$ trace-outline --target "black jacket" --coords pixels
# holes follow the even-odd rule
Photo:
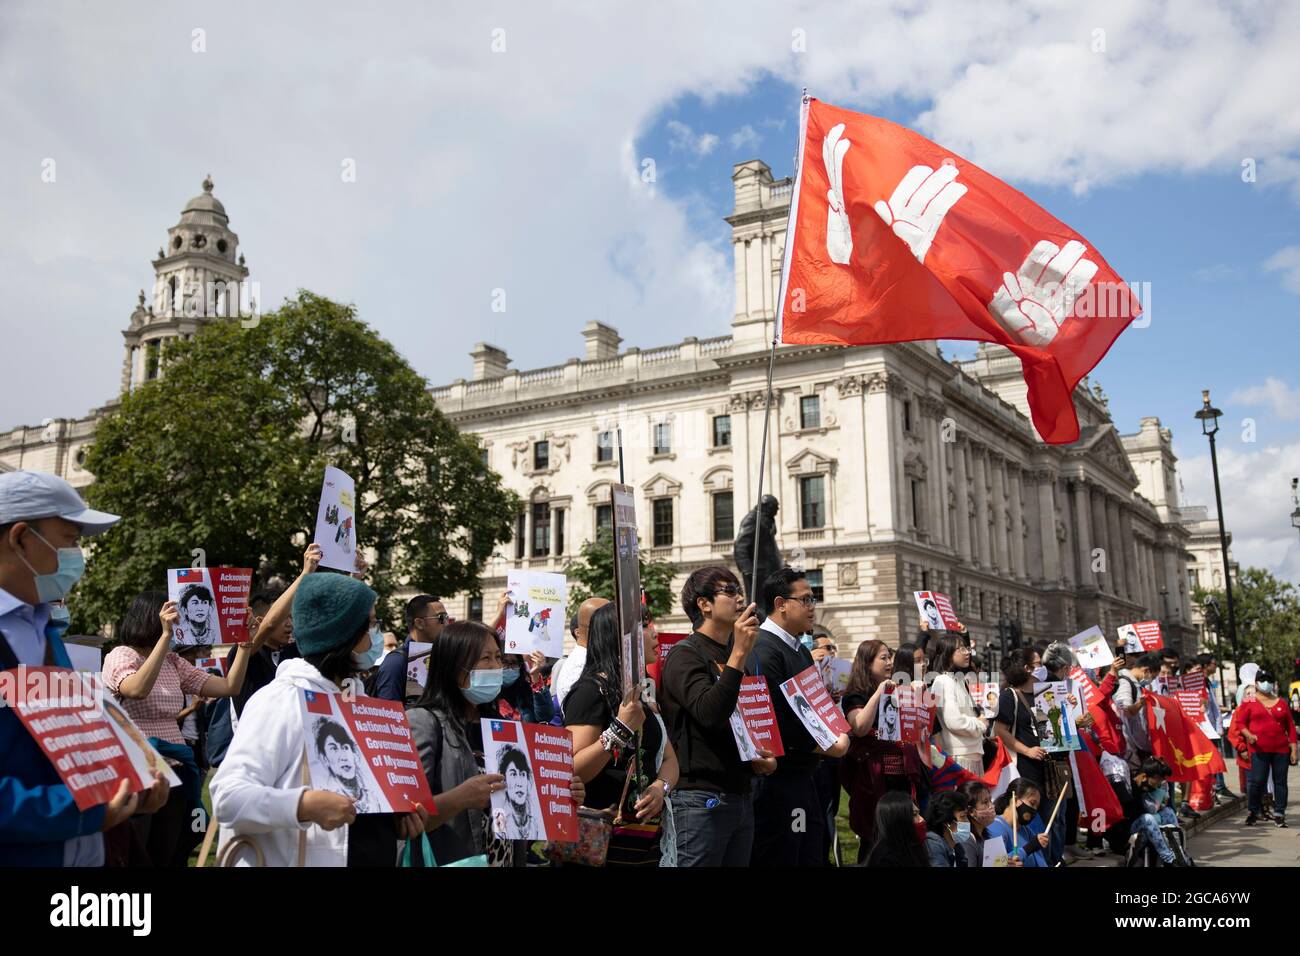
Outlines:
[[[698,631],[692,633],[671,649],[663,664],[659,698],[663,717],[678,758],[680,769],[679,789],[741,794],[750,793],[753,773],[748,762],[742,762],[728,721],[737,704],[743,673],[725,664],[731,653],[731,641],[723,647]]]
[[[781,691],[780,685],[814,664],[811,654],[801,645],[797,652],[771,631],[760,629],[754,648],[746,662],[746,672],[761,676],[766,680],[773,705],[785,755],[777,758],[777,774],[793,774],[811,775],[820,762],[817,745]]]

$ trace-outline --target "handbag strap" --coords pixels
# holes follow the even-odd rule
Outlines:
[[[637,757],[639,752],[641,741],[641,734],[638,730],[637,737],[637,749],[633,751],[627,769],[624,786],[616,808],[613,823],[616,827],[624,824],[623,813],[632,778],[637,771],[638,761]]]

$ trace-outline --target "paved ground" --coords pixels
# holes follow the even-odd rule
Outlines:
[[[1300,767],[1291,767],[1288,778],[1289,794],[1288,829],[1279,829],[1270,822],[1262,821],[1252,828],[1242,825],[1246,815],[1245,800],[1240,801],[1234,808],[1217,808],[1208,824],[1199,827],[1189,836],[1189,850],[1198,867],[1300,867]],[[1095,859],[1081,861],[1072,865],[1090,868],[1122,865],[1122,858],[1111,853]],[[1229,784],[1236,792],[1237,778],[1235,764],[1229,760]]]

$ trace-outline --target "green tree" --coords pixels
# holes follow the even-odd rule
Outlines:
[[[1295,585],[1278,579],[1266,570],[1252,567],[1239,572],[1235,578],[1233,592],[1237,640],[1241,663],[1253,661],[1276,675],[1284,690],[1290,682],[1295,660],[1300,656],[1300,596]],[[1216,637],[1211,643],[1212,652],[1222,660],[1233,660],[1228,630],[1226,596],[1223,590],[1198,588],[1193,591],[1193,601],[1202,608],[1208,625]]]
[[[509,539],[518,500],[484,464],[477,439],[460,433],[437,409],[422,379],[389,344],[357,317],[354,308],[302,291],[250,329],[237,320],[211,321],[192,340],[171,343],[163,353],[163,377],[131,392],[101,421],[85,466],[96,477],[86,494],[91,506],[123,515],[123,522],[95,542],[87,573],[71,601],[77,627],[93,632],[118,619],[136,592],[164,586],[166,568],[189,566],[202,556],[208,564],[255,568],[256,585],[276,576],[291,579],[313,534],[324,467],[332,463],[357,481],[357,545],[376,549],[378,557],[366,580],[381,594],[381,615],[396,589],[407,586],[444,594],[476,589],[480,570],[497,545]]]
[[[573,614],[582,602],[593,596],[605,597],[613,601],[615,593],[614,578],[613,537],[608,531],[600,531],[595,541],[585,541],[577,556],[569,561],[564,572],[569,584],[569,612]],[[671,584],[676,568],[669,562],[646,559],[644,550],[639,550],[639,561],[641,586],[645,590],[647,603],[652,614],[662,616],[670,611],[674,600]]]

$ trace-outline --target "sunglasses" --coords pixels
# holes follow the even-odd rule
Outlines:
[[[714,594],[715,598],[719,594],[724,594],[738,598],[743,596],[744,592],[741,586],[733,584],[727,584],[714,589]]]

